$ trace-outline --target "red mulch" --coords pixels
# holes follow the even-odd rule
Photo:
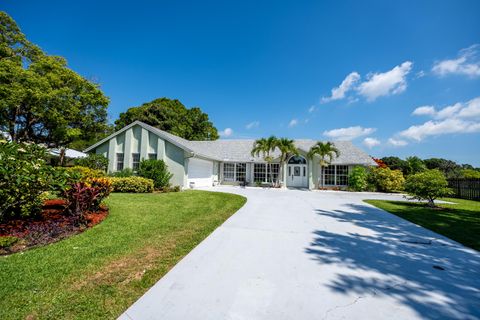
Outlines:
[[[8,248],[0,248],[0,255],[21,251],[32,247],[39,246],[54,242],[79,233],[99,223],[105,219],[108,214],[108,209],[102,205],[99,211],[93,212],[88,212],[84,214],[85,222],[81,223],[74,217],[65,214],[66,203],[63,199],[45,200],[41,215],[34,219],[21,219],[9,221],[0,225],[0,237],[5,236],[13,236],[20,239],[15,244]]]

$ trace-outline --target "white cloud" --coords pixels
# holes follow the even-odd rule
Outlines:
[[[339,86],[332,89],[331,92],[331,96],[329,97],[322,97],[321,102],[324,103],[329,102],[335,100],[339,100],[345,98],[346,93],[354,87],[359,80],[360,79],[360,75],[356,72],[351,72],[350,74],[346,76],[346,77]]]
[[[298,125],[298,121],[297,119],[293,119],[289,122],[288,127],[291,128],[295,126]]]
[[[413,111],[412,115],[425,115],[430,116],[438,120],[450,118],[475,118],[480,117],[480,96],[465,103],[458,102],[450,106],[445,107],[442,109],[437,110],[434,106],[422,106],[417,108]]]
[[[458,117],[463,118],[468,118],[472,119],[479,118],[480,120],[480,97],[478,97],[473,99],[468,102],[467,103],[464,108],[461,109],[458,113]]]
[[[380,142],[379,140],[375,138],[368,137],[363,140],[363,144],[370,149],[380,144]]]
[[[344,128],[340,128],[327,131],[324,131],[323,134],[324,135],[330,138],[340,140],[352,140],[359,137],[368,135],[376,131],[376,129],[374,128],[364,128],[360,126],[351,126],[353,127]]]
[[[480,76],[480,59],[478,56],[479,46],[480,45],[476,44],[461,50],[460,51],[456,59],[448,59],[436,62],[432,68],[432,72],[440,76],[443,76],[451,74],[466,75],[470,77],[476,77]]]
[[[356,90],[369,101],[373,101],[382,96],[386,96],[400,93],[406,90],[407,86],[406,77],[412,68],[412,62],[407,61],[397,66],[391,70],[383,73],[375,73],[369,76],[367,81],[362,82]]]
[[[309,113],[313,113],[316,109],[315,105],[312,105],[308,110]]]
[[[423,115],[427,115],[432,116],[436,114],[436,111],[434,106],[419,106],[421,107],[417,107],[412,113],[412,115],[422,116]]]
[[[465,103],[459,102],[451,105],[437,111],[433,106],[426,106],[417,108],[413,113],[417,115],[419,114],[428,115],[434,119],[419,125],[414,125],[400,132],[397,136],[417,141],[421,141],[427,137],[456,133],[471,133],[480,132],[480,97],[477,97]]]
[[[426,77],[426,75],[425,71],[422,70],[418,71],[415,75],[415,79],[423,78],[425,75]]]
[[[248,123],[245,127],[247,128],[245,129],[251,130],[249,129],[258,128],[260,124],[260,122],[259,121],[255,121]]]
[[[436,119],[443,119],[450,118],[456,115],[460,109],[462,109],[463,105],[460,103],[453,104],[455,105],[444,107],[446,108],[441,109],[437,112],[434,115]]]
[[[408,142],[404,140],[392,138],[390,138],[389,140],[388,138],[388,143],[393,146],[398,147],[404,146],[408,145]]]
[[[233,133],[233,129],[229,128],[228,128],[224,129],[224,130],[220,132],[220,136],[224,137],[228,137],[232,135]]]
[[[478,122],[468,121],[455,118],[447,119],[446,120],[434,121],[431,120],[424,123],[424,124],[412,126],[405,130],[400,132],[399,135],[402,137],[418,141],[422,141],[424,139],[429,136],[435,136],[454,133],[467,133],[480,132],[480,123]]]

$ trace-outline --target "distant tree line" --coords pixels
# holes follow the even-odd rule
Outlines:
[[[447,179],[454,178],[480,178],[480,168],[476,168],[469,164],[459,164],[454,161],[441,158],[436,158],[422,159],[416,156],[408,157],[404,160],[398,157],[392,156],[384,157],[380,159],[386,166],[393,170],[400,170],[406,176],[422,172],[428,169],[438,169],[443,173]]]

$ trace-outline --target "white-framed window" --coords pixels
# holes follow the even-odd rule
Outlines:
[[[336,168],[336,185],[340,186],[344,186],[348,185],[348,166],[346,165],[337,165]]]
[[[148,159],[151,160],[156,160],[157,158],[157,153],[148,153]]]
[[[327,185],[335,185],[335,166],[333,165],[329,165],[323,169],[324,175],[324,184]]]
[[[271,182],[272,176],[273,174],[273,179],[275,182],[278,178],[280,165],[277,163],[270,163],[272,164],[264,163],[254,163],[253,170],[253,178],[254,182]]]
[[[254,167],[253,170],[254,176],[253,178],[254,182],[265,182],[266,180],[266,165],[263,163],[254,163]]]
[[[132,167],[133,171],[137,171],[139,170],[140,158],[140,153],[132,153]]]
[[[235,163],[224,163],[223,166],[223,172],[224,180],[227,181],[235,181]]]
[[[246,179],[246,163],[223,163],[223,177],[224,181],[233,181],[244,182]]]
[[[323,169],[324,175],[324,183],[325,185],[336,186],[344,186],[348,185],[348,178],[349,170],[348,165],[329,165]]]
[[[236,177],[235,181],[241,182],[245,182],[246,180],[246,163],[236,163]]]
[[[124,166],[124,153],[116,153],[116,162],[117,166],[116,166],[117,171],[119,171],[123,170]]]

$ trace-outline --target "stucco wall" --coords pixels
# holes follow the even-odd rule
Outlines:
[[[137,125],[121,133],[95,148],[92,152],[106,156],[109,160],[108,172],[115,172],[117,167],[116,160],[116,153],[124,153],[124,168],[132,168],[132,153],[140,153],[142,159],[147,158],[148,153],[156,153],[159,160],[164,160],[173,176],[170,181],[173,186],[184,186],[186,181],[185,174],[185,157],[184,150],[176,146],[169,142],[162,139],[138,125]]]

